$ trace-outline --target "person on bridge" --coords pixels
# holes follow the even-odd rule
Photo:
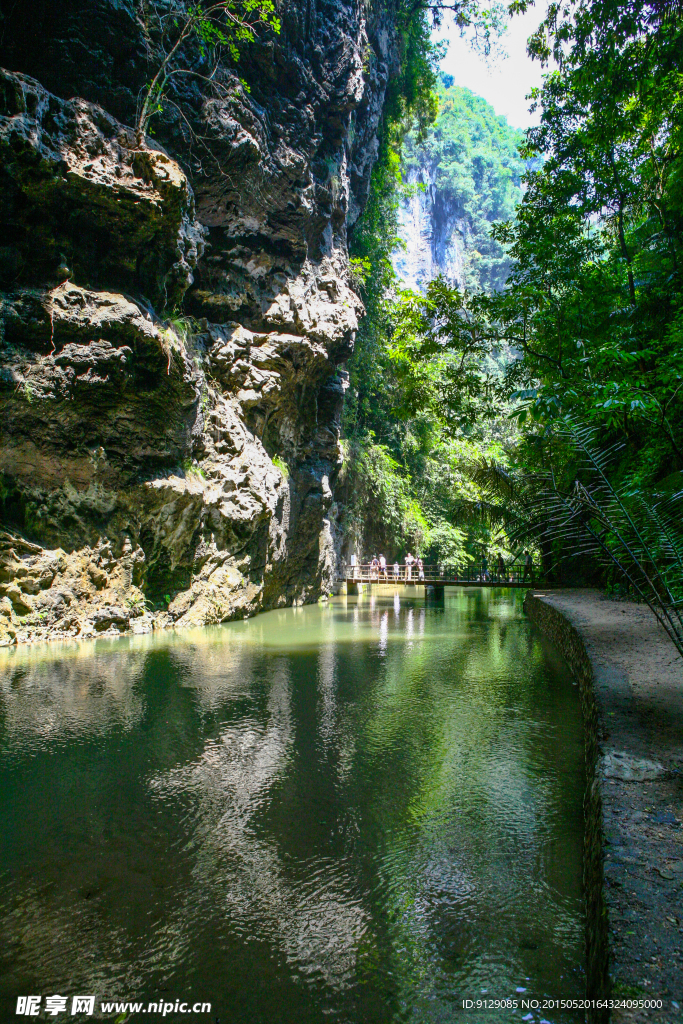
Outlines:
[[[379,572],[380,576],[387,580],[387,565],[385,556],[381,553],[379,556]]]
[[[485,553],[482,555],[481,572],[481,580],[484,582],[488,582],[490,578],[488,571],[488,564],[487,559]]]
[[[412,580],[412,567],[416,560],[410,551],[409,551],[405,558],[406,574],[405,578],[407,582]]]
[[[400,575],[400,570],[399,563],[395,560],[393,567],[393,576],[396,581],[399,579]]]
[[[418,580],[423,581],[425,580],[425,576],[423,560],[419,556],[417,560],[418,576]]]
[[[529,550],[525,550],[524,569],[522,582],[526,582],[528,577],[531,582],[533,578],[533,561]]]
[[[499,582],[504,582],[505,578],[505,563],[501,552],[499,550],[497,557],[497,574]]]
[[[372,557],[371,566],[371,579],[379,579],[379,566],[380,564],[376,554]]]

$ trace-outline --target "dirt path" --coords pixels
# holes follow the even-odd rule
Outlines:
[[[614,998],[662,998],[662,1010],[613,1010],[611,1020],[617,1024],[646,1021],[680,1024],[683,1017],[683,661],[647,607],[605,599],[596,590],[534,591],[527,603],[529,613],[563,650],[570,663],[577,661],[576,641],[562,637],[538,604],[555,609],[578,632],[591,665],[597,717],[597,744],[596,782],[601,794],[604,849],[604,899],[608,917],[609,974]]]

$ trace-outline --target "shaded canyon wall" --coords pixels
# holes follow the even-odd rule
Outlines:
[[[312,600],[330,590],[335,560],[334,482],[340,465],[339,431],[348,359],[362,306],[348,283],[347,232],[366,202],[386,84],[396,66],[396,39],[390,18],[355,0],[295,0],[281,6],[282,32],[263,31],[234,67],[224,62],[210,81],[201,49],[192,43],[184,56],[189,73],[175,77],[146,148],[136,149],[133,128],[138,97],[160,63],[159,17],[174,5],[105,0],[84,6],[67,0],[7,6],[0,54],[0,269],[0,642],[160,626],[210,623],[290,602]]]

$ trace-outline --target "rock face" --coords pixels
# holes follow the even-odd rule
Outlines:
[[[444,192],[436,181],[435,169],[426,160],[420,169],[410,168],[405,175],[405,182],[411,189],[399,206],[399,234],[404,245],[394,256],[394,266],[404,286],[418,292],[424,291],[429,282],[440,275],[458,288],[465,287],[467,255],[472,245],[470,224],[459,198]]]
[[[494,291],[503,288],[510,269],[510,262],[500,242],[490,236],[493,223],[514,219],[516,206],[522,199],[521,179],[527,167],[518,150],[524,134],[509,125],[485,100],[462,87],[454,86],[450,76],[444,76],[439,87],[439,114],[423,140],[413,133],[407,137],[403,155],[403,172],[408,188],[399,208],[400,234],[405,247],[395,255],[395,269],[407,287],[420,291],[439,274],[459,289]]]
[[[184,54],[189,73],[173,79],[153,137],[141,150],[135,143],[135,103],[159,64],[159,26],[167,5],[109,0],[84,6],[67,0],[61,6],[37,2],[6,15],[0,57],[0,252],[0,642],[219,621],[285,603],[313,600],[329,592],[335,566],[333,484],[340,465],[339,429],[348,358],[362,307],[348,280],[346,233],[366,201],[385,87],[396,62],[392,23],[353,1],[287,3],[280,35],[262,33],[233,68],[223,61],[208,85],[198,47]]]

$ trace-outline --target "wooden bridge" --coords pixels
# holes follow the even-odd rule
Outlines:
[[[445,587],[491,587],[530,588],[538,583],[538,574],[534,566],[528,567],[521,563],[512,563],[500,573],[495,566],[486,570],[472,565],[465,565],[447,572],[434,565],[424,565],[421,571],[415,564],[409,569],[404,565],[399,566],[398,575],[390,564],[383,571],[369,563],[354,565],[347,565],[342,576],[347,588],[347,594],[361,593],[366,587],[377,586],[406,587],[424,587],[426,591],[432,588],[436,596],[443,595]]]

